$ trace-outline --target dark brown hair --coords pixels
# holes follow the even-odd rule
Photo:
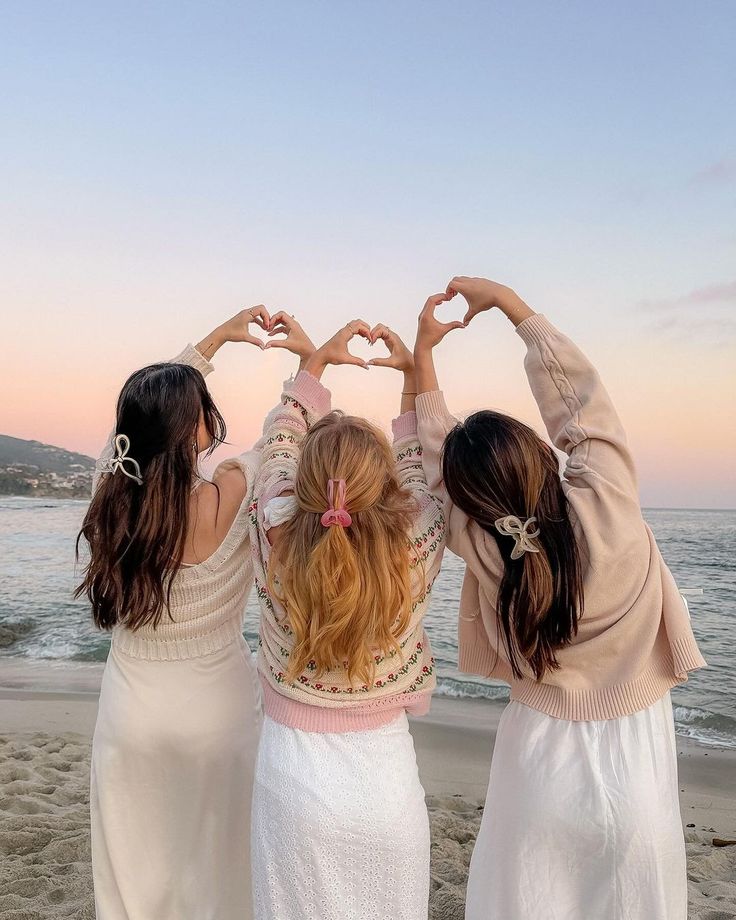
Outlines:
[[[140,466],[142,485],[120,472],[102,474],[77,538],[77,558],[82,537],[88,542],[90,557],[74,597],[86,595],[92,606],[93,619],[99,628],[110,629],[118,622],[133,630],[145,624],[159,624],[164,608],[169,606],[172,577],[181,565],[189,522],[190,497],[197,466],[196,434],[201,417],[211,439],[210,452],[227,437],[225,424],[210,395],[200,372],[184,364],[163,363],[148,366],[132,374],[123,386],[117,405],[115,434],[125,434],[130,442],[129,454]]]
[[[582,566],[554,451],[531,428],[506,415],[487,410],[476,413],[450,431],[445,441],[442,462],[444,483],[451,500],[495,540],[504,563],[504,573],[498,589],[497,612],[504,643],[514,676],[523,677],[521,662],[526,662],[538,680],[548,671],[559,667],[555,652],[570,642],[576,632],[583,605]],[[516,515],[523,521],[534,515],[540,534],[534,540],[540,552],[527,552],[515,560],[510,559],[515,540],[497,531],[495,521],[508,515]]]

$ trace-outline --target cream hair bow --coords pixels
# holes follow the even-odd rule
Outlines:
[[[515,560],[523,556],[525,552],[539,553],[539,548],[531,541],[541,533],[538,527],[532,532],[529,528],[537,521],[536,517],[531,517],[522,523],[520,518],[514,515],[508,515],[495,520],[495,527],[501,534],[513,537],[515,541],[515,545],[511,553],[511,559]]]
[[[128,456],[128,452],[130,448],[130,440],[125,434],[117,434],[114,439],[115,452],[112,458],[99,460],[96,465],[98,472],[106,472],[114,474],[119,470],[126,476],[134,480],[141,486],[143,481],[139,464],[136,460]],[[126,464],[130,465],[132,471],[126,470]]]

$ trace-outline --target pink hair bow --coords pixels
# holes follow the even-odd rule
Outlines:
[[[330,479],[328,482],[328,498],[330,506],[323,514],[321,518],[321,523],[324,527],[339,526],[344,528],[349,527],[352,523],[352,519],[350,515],[344,507],[346,498],[346,484],[344,479],[336,480]],[[335,496],[335,485],[337,485],[337,492]]]

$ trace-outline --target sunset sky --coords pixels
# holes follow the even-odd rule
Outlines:
[[[386,322],[411,339],[422,302],[456,273],[485,275],[508,284],[579,343],[598,366],[623,418],[640,470],[642,502],[648,506],[736,507],[736,62],[733,52],[736,8],[732,2],[440,2],[143,2],[61,3],[9,0],[0,12],[3,140],[0,294],[3,340],[0,432],[95,454],[107,434],[119,385],[132,370],[197,340],[239,308],[257,303],[293,311],[318,341],[352,318]],[[513,413],[543,430],[522,370],[523,345],[500,315],[488,315],[449,338],[437,356],[449,405],[460,414],[488,405]],[[251,443],[293,364],[285,353],[229,345],[217,358],[211,388],[229,424],[233,450]],[[400,380],[387,370],[347,368],[327,372],[337,405],[387,424],[398,404]],[[442,315],[459,317],[463,307],[455,300]]]

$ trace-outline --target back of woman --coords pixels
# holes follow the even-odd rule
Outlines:
[[[426,712],[435,682],[433,661],[422,623],[444,547],[444,523],[439,507],[427,490],[416,433],[410,354],[389,331],[355,321],[317,351],[283,397],[283,409],[271,419],[252,508],[256,584],[261,604],[259,668],[264,689],[265,717],[256,771],[253,806],[253,874],[255,911],[259,920],[426,920],[429,891],[429,821],[406,714]],[[360,363],[346,352],[351,336],[385,337],[395,366],[406,371],[401,417],[395,421],[393,449],[383,434],[365,420],[330,411],[330,395],[317,380],[328,363]]]
[[[679,811],[676,755],[670,689],[704,664],[693,636],[686,607],[640,510],[634,465],[620,421],[595,369],[580,350],[508,288],[484,279],[458,277],[421,315],[416,350],[419,425],[429,483],[444,506],[448,524],[448,545],[468,563],[460,606],[459,669],[509,682],[512,699],[501,718],[492,759],[486,808],[471,865],[467,895],[466,920],[624,920],[686,920],[687,905],[684,841]],[[561,480],[555,453],[531,428],[505,414],[484,409],[460,423],[447,412],[434,370],[432,350],[450,329],[434,320],[434,305],[460,292],[469,303],[463,326],[495,306],[511,320],[528,349],[524,367],[552,443],[568,457]]]
[[[170,362],[149,366],[131,375],[119,397],[115,432],[98,463],[94,495],[80,534],[89,543],[90,557],[79,592],[88,595],[96,625],[112,631],[112,644],[104,672],[93,744],[90,800],[95,901],[98,920],[200,920],[240,920],[252,916],[249,855],[250,801],[261,714],[256,669],[242,635],[242,614],[252,583],[247,510],[259,454],[258,449],[220,465],[211,484],[199,478],[198,460],[225,439],[225,425],[207,390],[203,377],[213,369],[209,359],[223,342],[251,340],[247,326],[257,316],[267,326],[265,310],[245,311]]]

